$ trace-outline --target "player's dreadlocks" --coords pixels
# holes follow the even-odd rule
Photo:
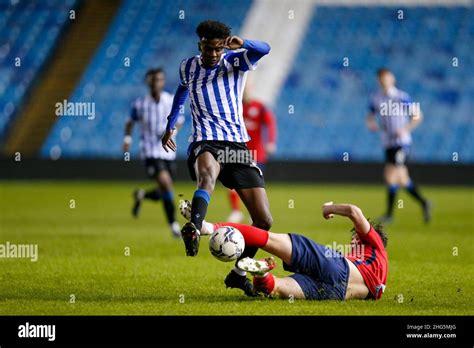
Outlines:
[[[388,237],[384,230],[384,228],[382,224],[380,223],[374,223],[369,219],[367,219],[368,222],[379,235],[385,248],[387,247],[388,239]],[[352,228],[351,232],[352,232],[353,236],[356,232],[355,228]]]
[[[225,24],[221,22],[212,20],[207,20],[202,22],[197,26],[196,31],[197,34],[200,39],[204,38],[208,40],[217,39],[224,39],[231,35],[231,28]]]

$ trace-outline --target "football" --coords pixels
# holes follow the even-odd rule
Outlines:
[[[209,242],[209,248],[212,255],[216,258],[221,261],[227,262],[235,260],[239,258],[242,254],[245,248],[245,244],[243,236],[239,230],[233,227],[229,226],[223,226],[216,230],[211,236]]]

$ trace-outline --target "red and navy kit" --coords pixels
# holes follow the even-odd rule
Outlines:
[[[243,113],[245,125],[248,133],[251,139],[247,144],[248,148],[254,152],[254,155],[256,150],[256,159],[257,163],[262,164],[266,162],[266,158],[265,143],[263,137],[263,128],[267,127],[267,143],[275,143],[276,139],[276,124],[274,116],[270,109],[268,109],[262,102],[255,100],[251,100],[251,101],[243,103]]]
[[[378,299],[381,297],[386,285],[388,266],[387,254],[381,238],[372,226],[367,234],[359,233],[358,234],[360,241],[359,245],[354,245],[350,254],[346,255],[347,259],[353,262],[360,272],[373,298]]]

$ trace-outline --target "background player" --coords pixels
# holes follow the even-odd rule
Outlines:
[[[268,200],[264,186],[263,174],[256,165],[245,143],[249,140],[242,113],[242,93],[249,70],[254,70],[258,61],[271,50],[267,43],[253,40],[244,40],[236,36],[231,36],[231,29],[221,22],[208,20],[199,24],[196,30],[199,39],[198,46],[201,54],[182,61],[179,72],[181,81],[173,101],[173,106],[162,142],[164,149],[176,151],[176,143],[172,138],[179,110],[189,94],[191,102],[192,120],[192,128],[191,143],[188,149],[188,166],[192,179],[197,181],[197,187],[192,200],[192,208],[191,221],[185,224],[181,231],[188,256],[195,256],[198,252],[202,222],[206,215],[211,196],[218,178],[228,189],[235,189],[249,211],[254,225],[264,229],[270,229],[272,222]],[[253,295],[252,283],[246,277],[246,273],[235,267],[225,279],[226,287],[241,288],[247,295]],[[257,248],[246,248],[246,256],[254,256]]]
[[[267,159],[267,155],[272,155],[276,150],[276,145],[277,127],[275,118],[273,112],[257,99],[253,99],[251,94],[252,90],[252,85],[248,79],[243,95],[243,114],[245,125],[247,129],[250,140],[247,145],[259,167],[263,171]],[[243,218],[243,214],[240,209],[240,202],[239,197],[235,190],[229,190],[229,198],[232,210],[227,220],[230,222],[240,222]]]
[[[258,261],[250,258],[245,258],[238,261],[238,267],[255,275],[253,282],[255,291],[268,295],[275,295],[286,298],[291,297],[302,299],[322,300],[331,299],[341,300],[350,299],[379,299],[382,295],[386,284],[388,268],[388,259],[386,251],[387,237],[383,231],[381,225],[373,226],[364,216],[360,208],[351,204],[335,204],[330,203],[323,204],[322,213],[325,219],[329,219],[336,215],[347,217],[352,221],[354,227],[352,231],[351,250],[346,256],[329,247],[321,245],[301,235],[274,233],[259,229],[255,227],[242,224],[224,222],[215,224],[204,222],[203,233],[208,234],[223,226],[232,226],[238,229],[244,237],[246,249],[249,246],[260,248],[280,258],[284,264],[284,269],[296,273],[288,277],[278,278],[268,272],[277,266],[273,258]],[[189,219],[189,207],[185,206],[190,202],[186,201],[180,205],[183,216]]]
[[[173,199],[173,177],[175,169],[175,153],[164,151],[160,140],[166,128],[167,116],[170,112],[173,98],[171,94],[163,90],[165,83],[165,74],[162,68],[155,68],[147,71],[145,78],[150,93],[137,99],[133,103],[130,118],[126,121],[123,148],[123,152],[129,152],[130,145],[132,140],[132,132],[135,121],[139,123],[141,135],[140,140],[140,156],[145,162],[147,175],[157,183],[156,187],[147,191],[141,189],[134,191],[134,202],[132,213],[134,217],[138,217],[142,202],[145,198],[155,202],[162,201],[168,223],[174,237],[180,237],[180,226],[176,220],[175,207]],[[181,114],[176,121],[177,127],[182,125],[184,118]]]
[[[387,209],[385,214],[381,219],[383,222],[388,223],[392,222],[394,204],[397,192],[400,186],[405,187],[408,193],[418,201],[423,209],[423,214],[425,223],[429,222],[431,218],[431,203],[423,197],[409,175],[406,163],[409,155],[410,147],[412,142],[411,135],[411,131],[419,125],[422,120],[423,115],[416,103],[412,103],[410,96],[406,93],[396,88],[394,75],[388,68],[380,68],[377,73],[378,80],[381,90],[370,99],[369,112],[367,118],[367,125],[370,130],[375,131],[381,131],[381,135],[385,151],[385,160],[384,177],[387,187]],[[375,116],[378,116],[378,124]]]

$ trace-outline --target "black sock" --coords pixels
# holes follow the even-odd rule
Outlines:
[[[144,196],[145,199],[154,200],[152,201],[157,201],[161,199],[162,198],[161,193],[158,189],[153,189],[148,191],[147,191]]]
[[[418,190],[418,189],[415,184],[411,181],[410,181],[408,185],[406,187],[407,192],[418,201],[421,205],[425,206],[426,205],[426,201],[421,195]]]
[[[208,206],[210,199],[210,197],[207,191],[202,189],[199,189],[195,191],[192,201],[191,218],[191,222],[195,225],[198,230],[201,230],[202,226],[202,222],[206,215]]]
[[[388,192],[387,199],[387,209],[386,216],[391,217],[393,213],[393,209],[397,192],[399,187],[396,185],[392,184],[388,186],[388,189],[387,194]]]
[[[258,251],[258,247],[250,247],[246,246],[243,253],[242,254],[238,260],[242,259],[246,257],[250,257],[251,258],[255,257],[255,256]]]
[[[169,191],[165,191],[162,195],[164,209],[165,211],[168,223],[170,224],[176,221],[175,214],[175,206],[173,198],[173,192]]]

